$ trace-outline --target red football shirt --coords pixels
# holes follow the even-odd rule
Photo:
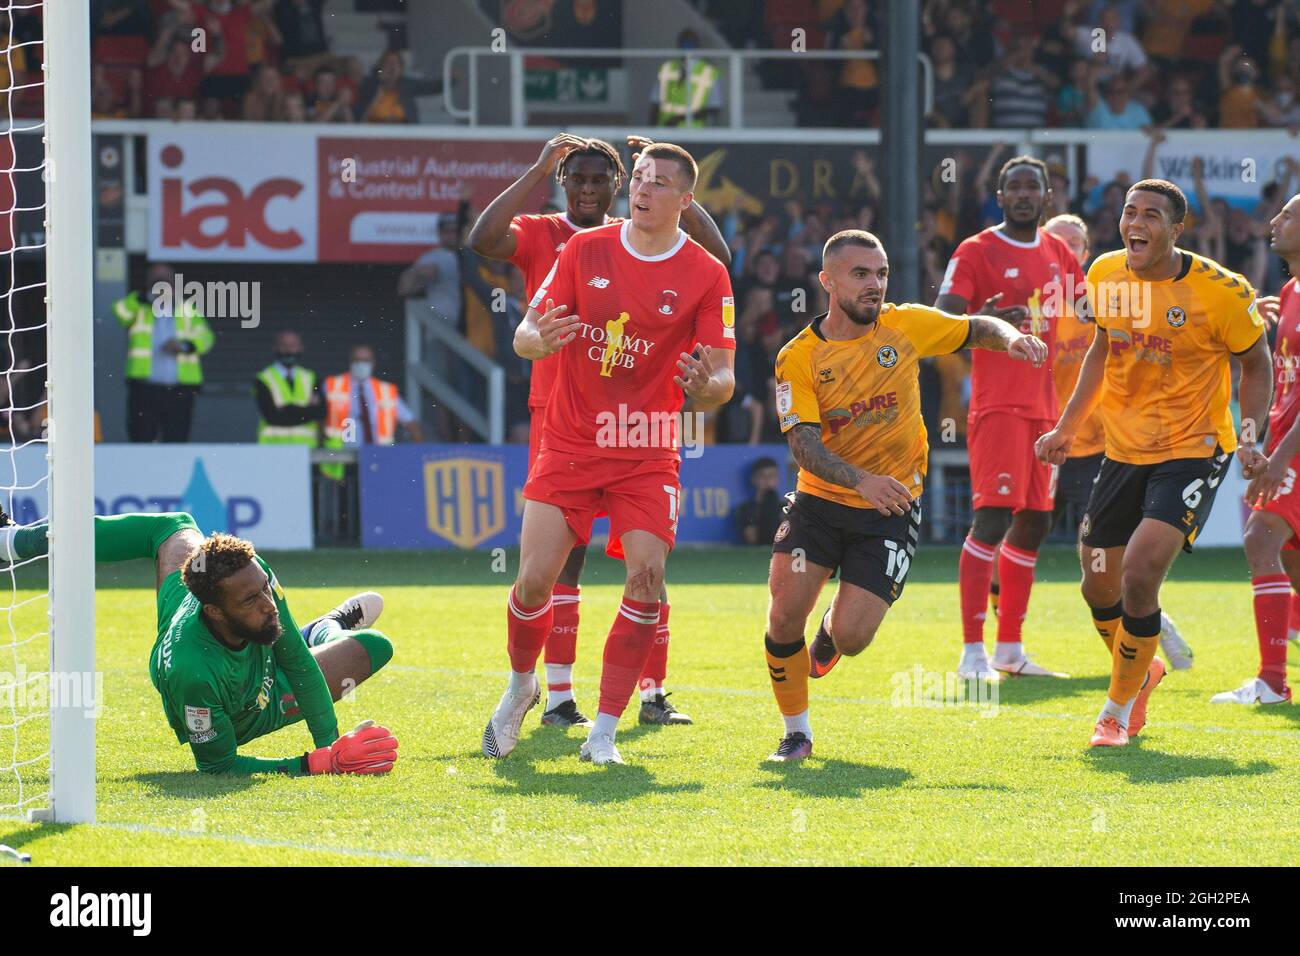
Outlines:
[[[1055,352],[1058,312],[1062,303],[1079,297],[1085,288],[1085,276],[1065,242],[1041,229],[1033,243],[1015,242],[993,226],[961,242],[949,262],[939,293],[961,295],[967,302],[968,312],[980,309],[988,298],[1001,291],[999,306],[1026,305],[1031,315],[1021,326],[1021,331],[1043,339],[1051,355]],[[1037,369],[1027,362],[1013,360],[1005,354],[978,349],[972,350],[972,390],[970,409],[972,415],[991,410],[1015,411],[1025,416],[1040,419],[1055,419],[1059,412],[1052,371],[1047,365]]]
[[[734,351],[734,309],[729,274],[724,266],[682,231],[671,251],[650,258],[633,251],[626,237],[632,223],[621,222],[574,233],[530,302],[537,309],[549,298],[582,319],[577,336],[556,354],[559,359],[557,378],[543,425],[542,449],[606,458],[678,460],[675,417],[683,405],[683,391],[673,382],[680,353],[693,351],[697,343]]]
[[[214,68],[212,72],[214,76],[242,76],[249,73],[248,50],[248,38],[253,18],[253,12],[249,7],[232,4],[231,8],[225,13],[217,13],[211,10],[206,11],[210,19],[208,30],[212,31],[211,21],[215,21],[225,44],[223,58]]]
[[[1295,422],[1300,406],[1300,389],[1297,385],[1297,376],[1300,371],[1300,291],[1293,277],[1283,287],[1279,295],[1280,305],[1279,318],[1273,352],[1275,371],[1273,401],[1269,415],[1269,432],[1266,453],[1271,454]]]
[[[566,213],[547,215],[519,215],[512,219],[510,228],[516,240],[516,251],[509,261],[520,269],[524,277],[526,294],[530,300],[550,271],[569,238],[581,228],[570,220]],[[529,409],[545,407],[553,389],[559,358],[558,353],[534,362],[532,366],[528,402]],[[606,217],[606,223],[622,220]]]

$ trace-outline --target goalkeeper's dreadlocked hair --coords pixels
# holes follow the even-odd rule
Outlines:
[[[626,178],[626,171],[617,150],[610,144],[601,139],[585,139],[583,146],[576,147],[565,155],[557,166],[555,176],[558,183],[562,181],[569,161],[577,157],[592,156],[603,158],[610,164],[615,193],[619,190]]]
[[[247,540],[221,532],[215,532],[202,542],[201,547],[187,557],[181,568],[182,580],[187,589],[203,604],[220,605],[219,587],[222,581],[241,570],[255,559],[254,546]]]

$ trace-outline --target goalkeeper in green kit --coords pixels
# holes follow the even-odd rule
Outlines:
[[[155,558],[157,574],[157,638],[149,661],[150,678],[162,697],[163,711],[181,743],[189,743],[200,772],[240,774],[275,772],[297,775],[328,773],[385,773],[395,765],[398,743],[389,731],[368,721],[340,738],[333,703],[380,669],[392,658],[392,642],[370,627],[382,611],[382,598],[374,592],[359,594],[299,630],[273,571],[246,540],[219,532],[205,538],[189,513],[147,513],[95,518],[96,561]],[[316,748],[298,757],[266,758],[239,755],[236,747],[302,720],[307,724]],[[0,511],[0,556],[14,563],[47,554],[46,524],[19,527]]]

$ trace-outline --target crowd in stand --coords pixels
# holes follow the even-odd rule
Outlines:
[[[933,106],[926,123],[939,128],[1014,128],[1081,127],[1105,129],[1300,127],[1300,5],[1291,0],[925,0],[922,8],[922,44],[933,65]],[[694,0],[734,47],[791,49],[796,40],[807,49],[880,51],[884,0],[769,0],[749,5],[720,0]],[[879,124],[879,60],[819,60],[811,56],[804,62],[776,61],[761,68],[766,85],[798,89],[797,120],[804,126],[873,126]]]
[[[92,113],[97,118],[135,117],[186,120],[229,120],[330,123],[414,123],[419,121],[416,97],[437,88],[406,76],[402,52],[389,48],[369,70],[359,58],[333,51],[322,13],[324,0],[91,0],[90,11],[93,38]]]

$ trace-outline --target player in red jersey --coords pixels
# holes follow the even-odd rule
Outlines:
[[[1300,381],[1300,294],[1295,276],[1300,275],[1300,194],[1291,198],[1271,222],[1273,250],[1287,262],[1292,278],[1285,284],[1276,300],[1260,299],[1261,310],[1276,314],[1276,336],[1273,351],[1274,373],[1273,401],[1269,413],[1266,470],[1250,482],[1245,499],[1255,509],[1246,523],[1244,546],[1252,577],[1254,613],[1261,665],[1256,676],[1245,681],[1239,688],[1212,696],[1212,703],[1272,704],[1289,702],[1292,696],[1286,677],[1288,619],[1293,591],[1300,591],[1300,488],[1295,487],[1300,469]]]
[[[528,299],[532,297],[556,261],[566,242],[579,230],[621,220],[607,215],[626,174],[616,149],[605,141],[561,133],[546,143],[537,162],[485,209],[469,234],[470,246],[482,256],[511,262],[523,272]],[[592,725],[573,699],[572,672],[579,624],[581,591],[579,582],[586,555],[586,545],[576,545],[561,571],[554,590],[553,630],[546,642],[547,705],[541,723],[561,727]],[[691,718],[673,708],[664,689],[669,641],[669,608],[666,592],[661,597],[658,636],[642,678],[641,722],[665,725],[690,724]],[[529,460],[530,470],[538,455],[545,409],[555,382],[558,354],[533,362],[528,401],[530,413]],[[698,203],[693,202],[682,215],[681,225],[687,234],[726,265],[730,263],[730,251],[715,223]],[[549,215],[528,215],[518,212],[529,196],[553,176],[566,194],[566,212]],[[651,141],[629,135],[628,142],[636,150]]]
[[[734,386],[734,307],[727,268],[679,229],[681,214],[691,203],[698,168],[688,152],[670,143],[646,146],[635,165],[629,188],[630,220],[575,233],[533,298],[515,337],[516,352],[531,361],[559,352],[556,384],[545,414],[541,449],[526,484],[519,572],[508,602],[509,685],[483,732],[482,751],[489,757],[505,757],[516,747],[523,717],[541,697],[534,666],[553,624],[553,588],[574,544],[586,544],[598,509],[609,514],[612,546],[620,545],[628,572],[622,602],[605,645],[599,711],[579,755],[597,764],[623,763],[614,741],[618,721],[637,685],[656,637],[665,562],[675,539],[679,488],[677,419],[686,393],[699,408],[715,407],[730,399]]]
[[[1054,426],[1058,409],[1052,370],[1011,361],[1006,355],[977,350],[972,356],[972,391],[967,429],[974,517],[960,557],[959,580],[964,646],[957,674],[966,679],[1000,680],[1003,674],[1059,676],[1032,661],[1024,652],[1020,635],[1029,600],[1038,550],[1051,528],[1056,468],[1037,461],[1033,446],[1038,435]],[[1005,221],[961,242],[949,263],[934,307],[951,314],[963,314],[1001,303],[997,315],[1042,340],[1055,354],[1058,310],[1086,287],[1081,267],[1065,242],[1039,227],[1051,197],[1047,166],[1034,157],[1020,156],[1008,160],[1000,170],[996,196]],[[983,633],[995,555],[999,545],[1000,604],[996,650],[991,666],[986,654]]]

